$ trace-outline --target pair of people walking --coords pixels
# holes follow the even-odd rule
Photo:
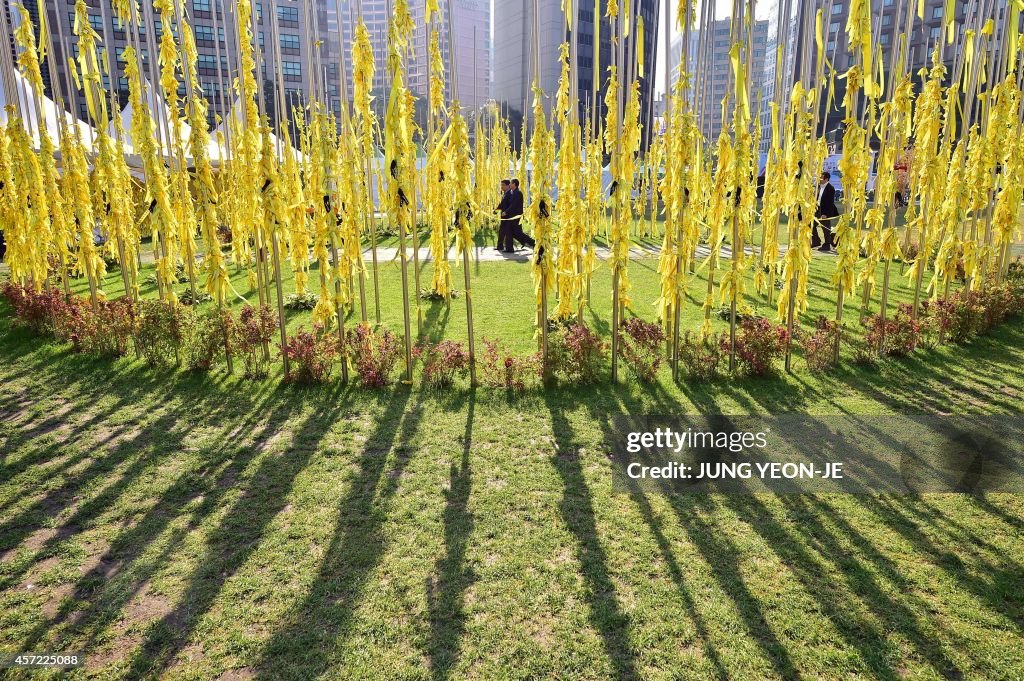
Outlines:
[[[815,217],[815,225],[812,230],[811,241],[811,247],[824,252],[832,252],[837,245],[835,238],[834,229],[839,216],[839,211],[835,201],[836,195],[835,186],[831,184],[831,174],[824,170],[819,177],[817,203]]]
[[[496,209],[500,214],[500,224],[498,234],[497,250],[503,253],[511,254],[515,252],[514,241],[518,241],[521,245],[531,248],[535,246],[535,241],[523,231],[521,222],[524,212],[524,198],[519,186],[519,179],[511,179],[501,181],[502,197]]]

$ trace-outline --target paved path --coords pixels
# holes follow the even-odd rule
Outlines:
[[[492,246],[484,246],[476,245],[471,256],[474,262],[508,262],[529,263],[534,253],[533,249],[522,248],[511,254],[502,253]],[[651,245],[634,245],[630,250],[630,259],[657,258],[660,252],[658,247]],[[378,263],[382,265],[397,259],[398,247],[378,247],[377,252]],[[421,263],[431,262],[432,257],[428,246],[420,246],[419,257]],[[711,250],[703,244],[697,247],[697,260],[706,258]],[[599,260],[607,260],[610,252],[607,247],[597,247],[596,252]],[[152,249],[144,248],[142,254],[143,263],[153,263]],[[731,258],[731,250],[726,246],[722,246],[720,257],[727,260]],[[368,248],[363,251],[365,263],[372,263],[372,251]],[[453,261],[459,258],[456,250],[453,246],[448,253],[448,259]],[[830,255],[812,249],[812,257],[830,257]],[[750,255],[756,255],[760,249],[755,247],[747,247],[746,252]],[[5,274],[8,270],[7,265],[0,262],[0,274]],[[779,249],[780,257],[785,254],[787,247],[780,244]],[[1014,252],[1020,251],[1024,255],[1024,247],[1015,244]],[[410,248],[409,257],[412,261],[412,253]]]
[[[502,253],[492,246],[482,246],[476,245],[471,256],[474,262],[508,262],[529,263],[534,254],[534,249],[521,248],[513,254]],[[661,250],[657,246],[635,245],[630,250],[630,259],[657,258]],[[397,259],[398,251],[397,247],[378,247],[377,252],[378,264],[382,265]],[[431,262],[432,258],[429,247],[421,246],[419,250],[419,258],[421,263]],[[143,248],[141,256],[143,264],[151,264],[154,260],[151,248]],[[608,260],[610,250],[606,247],[597,247],[596,252],[599,260]],[[705,245],[699,245],[697,251],[698,259],[706,258],[711,250]],[[731,250],[724,245],[721,250],[721,258],[731,259]],[[368,247],[363,253],[365,263],[372,263],[372,252]],[[448,251],[448,259],[454,261],[460,257],[454,247]],[[759,252],[758,248],[748,247],[746,253],[753,255]],[[6,263],[0,263],[0,273],[6,273],[8,269]],[[786,248],[783,244],[779,250],[780,256],[785,253]],[[821,256],[826,255],[812,250],[812,255]],[[410,263],[412,259],[412,252],[409,248]]]
[[[492,246],[475,246],[471,258],[476,262],[529,262],[535,251],[528,248],[521,248],[513,254],[502,253]],[[657,258],[660,253],[660,248],[646,245],[634,245],[630,250],[630,259]],[[378,247],[377,252],[378,262],[383,263],[397,258],[398,252],[397,247]],[[429,262],[432,258],[429,247],[419,247],[419,262]],[[599,260],[607,260],[611,251],[606,247],[597,247],[596,252]],[[697,250],[697,259],[706,258],[711,250],[705,245],[700,245]],[[721,258],[731,259],[731,250],[727,247],[721,247]],[[450,248],[448,254],[448,260],[460,258],[455,248]],[[369,263],[372,259],[372,252],[367,248],[364,252],[364,259]],[[759,252],[758,248],[748,247],[746,253],[753,255]],[[785,253],[786,247],[780,245],[780,255]],[[412,251],[410,247],[408,258],[412,260]],[[815,251],[815,255],[826,255]]]

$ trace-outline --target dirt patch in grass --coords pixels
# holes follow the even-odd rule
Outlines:
[[[218,681],[244,681],[248,679],[256,678],[256,673],[254,669],[249,667],[243,667],[231,670],[225,672],[218,677]]]
[[[7,422],[14,422],[24,417],[33,403],[25,390],[21,389],[11,396],[12,399],[6,400],[0,408],[0,421]]]
[[[174,626],[175,622],[173,602],[166,596],[154,592],[148,585],[144,585],[139,591],[125,606],[123,610],[123,621],[127,626],[135,625],[142,628],[155,621],[170,617],[170,625]]]
[[[290,429],[281,429],[260,438],[253,443],[253,448],[258,455],[268,451],[273,451],[282,447],[279,446],[287,440],[291,435]]]
[[[48,598],[42,605],[40,611],[43,616],[48,620],[54,620],[57,616],[65,599],[73,597],[75,593],[75,586],[71,583],[56,585],[50,590]]]
[[[111,428],[103,424],[99,425],[92,439],[93,445],[97,448],[115,448],[129,442],[137,441],[144,431],[139,425],[134,424],[124,424],[118,427]]]
[[[108,557],[106,552],[89,555],[79,568],[83,574],[88,574],[105,579],[110,579],[116,576],[120,572],[121,566],[121,562]]]
[[[39,579],[51,570],[57,568],[60,564],[60,559],[55,556],[49,556],[36,562],[28,572],[23,583],[23,588],[27,590],[34,590],[40,588],[37,583]]]
[[[36,530],[22,542],[22,546],[33,551],[39,551],[48,543],[59,535],[59,530],[56,528],[41,528]]]
[[[26,422],[15,424],[23,433],[24,439],[34,439],[49,435],[59,436],[61,442],[65,441],[74,428],[67,418],[75,409],[74,403],[67,401],[60,401],[58,406],[43,413],[37,423],[31,416],[26,418]],[[25,415],[30,409],[26,408],[21,410],[21,414]]]

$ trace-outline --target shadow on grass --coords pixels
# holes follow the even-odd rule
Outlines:
[[[391,499],[398,490],[402,474],[412,455],[407,445],[417,430],[423,407],[418,403],[407,409],[410,393],[408,389],[398,389],[391,398],[359,457],[358,470],[337,513],[337,528],[326,551],[319,571],[305,596],[283,619],[283,626],[273,634],[262,650],[256,668],[262,679],[304,679],[315,678],[329,669],[333,661],[331,654],[348,629],[367,582],[392,540],[384,531]]]
[[[620,605],[606,555],[601,545],[591,494],[584,475],[577,444],[571,424],[561,401],[551,392],[545,392],[545,399],[550,414],[552,430],[558,449],[554,456],[553,464],[562,482],[563,492],[560,509],[563,522],[576,539],[576,558],[585,581],[591,622],[602,638],[606,658],[617,679],[634,679],[639,677],[634,650],[630,638],[630,621]]]
[[[278,480],[301,469],[303,457],[277,457],[264,449],[296,414],[300,405],[286,399],[274,410],[266,409],[266,400],[282,400],[277,394],[256,402],[244,417],[230,424],[201,456],[197,468],[182,471],[140,518],[133,518],[113,539],[105,551],[92,560],[93,565],[73,584],[73,598],[65,602],[50,621],[42,623],[29,639],[34,645],[48,630],[68,622],[64,636],[84,637],[91,646],[115,623],[133,598],[141,594],[150,580],[165,567],[193,531],[217,511],[240,488],[244,488],[232,506],[236,509],[263,503],[264,496],[276,493],[284,499]],[[219,554],[220,562],[207,555],[201,568],[207,578],[216,566],[225,569],[224,577],[243,560],[246,551],[257,545],[259,527],[274,514],[273,510],[236,520],[229,516],[213,534],[211,545],[239,543],[243,548],[233,553]],[[148,427],[142,436],[160,440],[169,455],[149,462],[161,465],[173,461],[171,457],[183,446],[191,425],[174,410]],[[83,526],[119,500],[136,477],[129,471],[110,487],[79,508],[66,525],[73,528]],[[163,649],[150,648],[147,652],[156,655],[177,645],[175,635],[186,637],[189,619],[176,609],[154,625],[161,634]],[[207,591],[212,581],[206,580],[203,589],[189,594],[188,609],[201,608],[205,598],[214,599],[216,588]],[[251,463],[262,456],[263,462],[251,481],[238,483]],[[248,534],[250,518],[255,526],[256,537]],[[182,524],[174,521],[186,514],[189,522]],[[329,414],[318,411],[309,421]],[[150,451],[144,448],[140,457],[145,460]]]
[[[450,463],[449,482],[445,493],[445,508],[443,518],[445,554],[436,563],[433,576],[428,576],[425,585],[430,625],[429,655],[433,679],[450,678],[452,668],[457,660],[466,625],[464,601],[466,591],[475,580],[474,572],[463,563],[474,523],[473,517],[468,507],[471,488],[471,452],[476,396],[471,392],[468,397],[461,461]]]

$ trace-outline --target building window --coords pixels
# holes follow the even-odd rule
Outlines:
[[[887,26],[891,25],[892,21],[892,16],[890,15],[884,15],[882,18],[882,24],[883,26]]]
[[[198,12],[210,12],[211,10],[210,0],[193,0],[193,9]]]
[[[930,31],[930,40],[934,41],[939,40],[942,34],[942,27],[933,27]]]
[[[197,58],[197,64],[198,70],[201,75],[208,75],[212,76],[217,75],[217,56],[200,54]],[[226,71],[227,67],[227,63],[226,56],[220,56],[220,64],[222,71]]]
[[[843,13],[844,9],[844,5],[840,3],[832,5],[832,15],[839,15]]]
[[[294,7],[277,6],[277,16],[279,21],[282,26],[294,27],[298,27],[298,9]]]
[[[90,27],[97,32],[101,32],[103,29],[102,19],[100,15],[89,14],[88,19]],[[74,12],[69,12],[69,25],[74,26],[76,18]]]
[[[211,26],[197,24],[193,27],[194,31],[194,36],[197,42],[201,43],[203,42],[210,43],[214,42],[214,32]]]
[[[299,35],[287,34],[282,33],[280,36],[280,43],[282,48],[289,49],[299,50],[300,46]]]
[[[201,54],[197,56],[197,66],[200,72],[216,71],[216,57],[213,55]]]
[[[302,74],[300,62],[282,60],[281,64],[283,77],[287,80],[301,80]]]
[[[888,45],[890,40],[890,35],[887,33],[882,33],[880,36],[880,44],[883,45]]]
[[[832,33],[837,33],[840,29],[840,23],[838,22],[831,22],[829,28],[829,32]]]
[[[932,11],[932,18],[935,19],[943,17],[943,9],[944,9],[941,5],[933,8]]]

